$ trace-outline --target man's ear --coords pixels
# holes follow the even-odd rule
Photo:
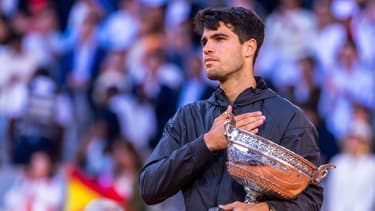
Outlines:
[[[243,48],[244,52],[244,56],[247,57],[254,57],[257,47],[257,43],[255,39],[251,39],[249,40],[244,42],[243,44],[244,50]]]

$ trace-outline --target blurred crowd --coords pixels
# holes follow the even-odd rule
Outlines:
[[[241,6],[255,10],[266,23],[266,37],[255,67],[256,74],[265,78],[269,86],[304,110],[318,130],[323,163],[331,162],[337,165],[325,182],[326,190],[324,210],[375,211],[375,189],[372,184],[375,180],[374,136],[375,92],[375,0],[214,0],[210,1],[184,0],[0,0],[0,211],[59,211],[65,208],[67,182],[65,168],[73,166],[103,187],[112,186],[126,201],[126,211],[161,210],[183,210],[183,203],[179,194],[165,202],[154,206],[145,206],[138,193],[138,171],[161,136],[164,125],[180,106],[209,97],[218,84],[206,79],[201,60],[200,37],[193,32],[192,18],[199,9],[206,7]]]

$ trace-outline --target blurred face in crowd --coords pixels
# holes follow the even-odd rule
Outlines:
[[[126,169],[135,169],[135,159],[131,151],[124,147],[118,147],[114,149],[114,157],[117,163],[121,166]]]
[[[317,21],[320,26],[324,26],[331,23],[333,20],[333,16],[332,18],[330,4],[329,0],[319,0],[314,3],[314,12],[316,15]]]
[[[82,25],[80,35],[81,40],[83,41],[87,40],[91,38],[93,33],[95,30],[97,22],[97,18],[96,14],[92,13],[89,13],[85,18]]]
[[[32,178],[36,179],[48,177],[50,173],[51,169],[51,162],[47,154],[43,152],[37,152],[32,155],[30,163],[30,173]]]
[[[351,155],[357,156],[360,155],[368,154],[370,152],[370,148],[369,141],[362,137],[354,135],[349,135],[346,139],[344,145],[344,150]]]
[[[138,171],[141,166],[141,164],[138,155],[136,151],[132,145],[128,143],[123,142],[123,140],[120,140],[113,145],[112,151],[115,162],[122,170],[126,170],[130,172],[135,173]]]
[[[214,80],[224,81],[228,79],[228,77],[237,73],[243,68],[244,64],[243,50],[243,46],[240,42],[239,38],[228,26],[221,22],[216,30],[210,30],[205,27],[201,40],[201,44],[203,48],[203,60],[206,71],[209,79]]]
[[[357,58],[357,50],[354,44],[353,43],[348,41],[348,42],[345,43],[340,52],[339,57],[342,63],[349,67],[350,67],[353,65]]]
[[[53,32],[56,28],[57,30],[57,18],[54,10],[50,9],[46,9],[38,13],[34,16],[34,22],[35,26],[40,32],[45,33]]]

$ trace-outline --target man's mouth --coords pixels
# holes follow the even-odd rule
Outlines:
[[[209,57],[208,57],[204,59],[204,63],[209,63],[217,61],[217,59]]]

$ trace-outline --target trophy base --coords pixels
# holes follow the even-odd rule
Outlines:
[[[258,200],[259,196],[263,195],[261,193],[254,190],[253,190],[247,186],[245,186],[244,189],[246,193],[246,197],[244,203],[250,204],[254,204],[259,202]]]

